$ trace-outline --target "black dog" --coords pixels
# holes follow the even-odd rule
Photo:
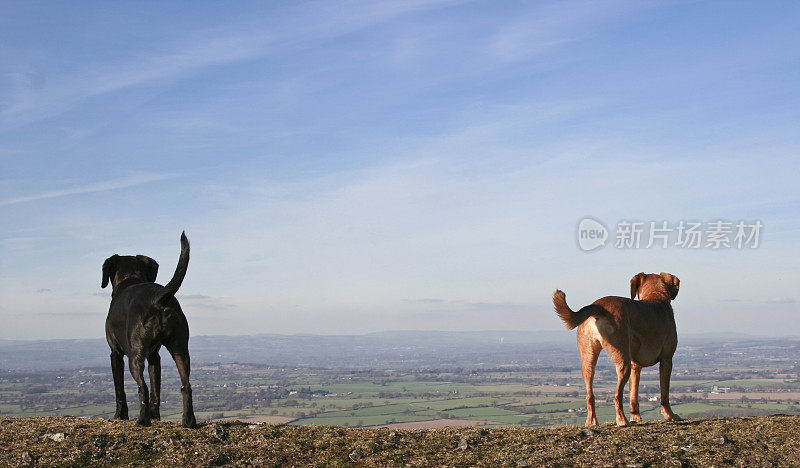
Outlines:
[[[189,259],[189,241],[182,232],[180,257],[173,278],[164,286],[155,283],[158,267],[157,261],[144,255],[120,256],[115,254],[104,262],[102,270],[103,276],[101,287],[105,288],[110,280],[112,284],[112,299],[106,323],[106,337],[111,350],[111,362],[116,398],[115,419],[128,419],[128,411],[124,389],[124,370],[123,355],[127,355],[130,371],[137,384],[140,403],[140,413],[136,424],[149,427],[151,419],[160,419],[160,404],[161,368],[159,352],[162,345],[166,347],[177,365],[182,385],[183,408],[182,425],[186,427],[196,427],[196,421],[193,410],[191,386],[189,382],[190,360],[188,349],[189,331],[187,321],[178,301],[174,296],[186,275]],[[143,375],[145,358],[147,360],[151,386],[149,394]]]

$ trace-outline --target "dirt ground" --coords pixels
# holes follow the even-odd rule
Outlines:
[[[259,415],[253,415],[251,416],[214,419],[212,422],[217,422],[230,423],[238,421],[243,423],[252,424],[266,424],[271,425],[286,424],[294,420],[294,418],[283,416]]]
[[[172,422],[156,422],[150,427],[137,427],[133,421],[114,421],[65,417],[55,418],[0,418],[0,466],[187,466],[191,467],[230,466],[307,466],[330,467],[357,466],[381,467],[392,466],[483,466],[492,467],[559,466],[698,467],[721,466],[757,467],[768,466],[800,466],[800,416],[769,416],[747,418],[701,419],[676,422],[647,422],[621,428],[608,424],[590,429],[574,426],[533,429],[514,427],[476,427],[409,430],[393,429],[348,429],[330,426],[251,425],[240,423],[207,424],[195,429],[186,429]]]
[[[448,427],[471,427],[478,426],[497,425],[502,423],[488,421],[452,419],[438,419],[434,420],[413,422],[397,423],[385,425],[375,426],[373,427],[377,428],[402,429],[436,429]]]

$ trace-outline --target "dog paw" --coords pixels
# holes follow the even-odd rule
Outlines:
[[[630,418],[630,423],[640,423],[642,420],[640,415],[638,414],[632,414]]]

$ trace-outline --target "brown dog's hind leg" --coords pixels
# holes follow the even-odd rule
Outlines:
[[[638,388],[642,366],[632,361],[630,379],[630,410],[631,414],[630,419],[631,422],[641,422],[638,398]]]
[[[144,356],[139,355],[134,357],[129,356],[129,368],[130,372],[138,386],[138,393],[140,405],[140,412],[137,421],[137,425],[144,426],[149,426],[151,423],[149,409],[149,399],[148,388],[144,378]]]
[[[193,411],[192,392],[191,386],[189,382],[190,370],[190,359],[188,351],[185,346],[176,349],[169,347],[168,348],[176,364],[181,380],[181,390],[183,402],[182,426],[192,428],[197,426],[195,416]]]
[[[579,339],[579,349],[581,360],[581,365],[582,373],[586,388],[587,414],[585,425],[590,426],[598,425],[598,422],[595,411],[595,399],[593,391],[593,382],[595,367],[597,360],[602,348],[599,342],[592,342],[588,339],[584,341]]]
[[[160,420],[160,400],[161,378],[161,365],[159,352],[156,350],[147,358],[148,368],[148,372],[150,380],[150,418],[156,420]]]
[[[671,358],[665,358],[660,361],[659,368],[660,379],[661,401],[661,413],[667,421],[677,421],[682,419],[679,416],[672,412],[669,401],[669,391],[672,366],[672,359]]]
[[[126,400],[126,396],[124,388],[124,368],[123,353],[112,351],[110,356],[115,392],[115,396],[116,410],[113,419],[128,420],[128,409]]]

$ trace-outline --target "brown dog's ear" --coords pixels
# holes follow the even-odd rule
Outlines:
[[[146,273],[147,277],[147,281],[152,282],[156,281],[157,274],[159,266],[157,262],[153,259],[149,257],[142,255],[137,255],[137,259],[141,261],[146,265],[148,270]]]
[[[663,272],[659,274],[666,282],[668,287],[670,296],[670,300],[674,300],[678,293],[679,289],[680,281],[677,277],[673,275],[668,273]]]
[[[635,299],[642,281],[643,281],[646,276],[644,272],[640,272],[640,273],[636,275],[632,278],[630,282],[631,290],[631,299]]]
[[[102,277],[101,288],[105,288],[108,284],[116,269],[116,264],[119,257],[116,253],[114,255],[106,259],[102,267]]]

